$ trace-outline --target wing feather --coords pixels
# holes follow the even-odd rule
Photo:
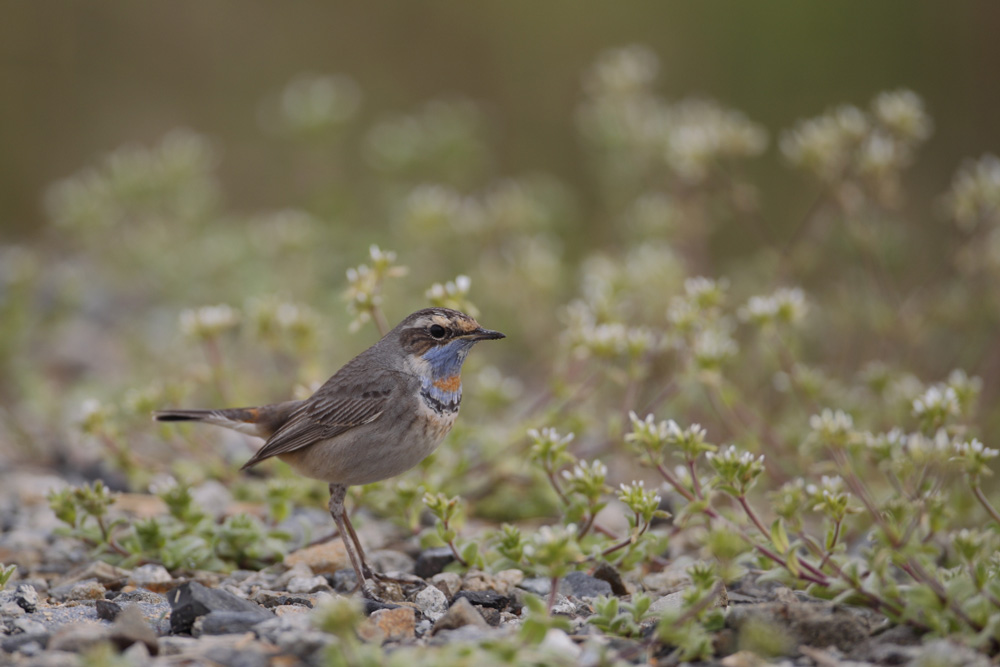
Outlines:
[[[321,390],[294,412],[285,424],[268,439],[265,444],[242,468],[248,468],[268,458],[296,450],[323,440],[327,440],[359,426],[373,422],[382,415],[391,396],[391,391],[367,393],[373,398],[356,398],[364,392],[350,391],[340,395],[331,395]]]

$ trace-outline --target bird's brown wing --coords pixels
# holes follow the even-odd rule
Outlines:
[[[267,441],[264,445],[242,468],[248,468],[270,457],[293,451],[320,441],[329,439],[356,427],[373,422],[382,415],[391,398],[393,387],[390,383],[370,384],[341,387],[332,386],[328,383],[309,399],[305,401]]]

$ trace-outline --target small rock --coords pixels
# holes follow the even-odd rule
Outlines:
[[[69,623],[58,628],[51,637],[47,646],[48,650],[65,651],[76,653],[87,650],[102,642],[108,640],[111,631],[108,627],[96,622],[86,621],[77,623]]]
[[[283,592],[266,590],[262,589],[255,592],[251,599],[258,604],[266,608],[271,609],[281,606],[296,605],[301,605],[311,609],[314,606],[311,600],[304,597],[290,596]]]
[[[138,590],[121,593],[114,599],[117,604],[122,605],[130,602],[135,603],[162,604],[168,602],[164,595],[156,593],[143,589],[136,589]]]
[[[312,593],[320,591],[331,591],[332,589],[325,577],[319,575],[312,577],[294,577],[288,581],[286,588],[289,593]]]
[[[5,638],[0,642],[0,650],[6,653],[13,653],[18,652],[32,655],[42,650],[48,645],[51,635],[48,631],[44,631],[39,632],[23,633],[13,635]],[[33,650],[30,648],[25,649],[33,644],[38,648]]]
[[[95,603],[96,612],[99,619],[110,621],[114,621],[121,612],[122,611],[122,607],[116,603],[108,600],[97,600]]]
[[[369,565],[376,572],[386,573],[390,572],[405,573],[413,573],[415,564],[415,560],[405,553],[396,550],[386,549],[381,549],[367,554]]]
[[[445,614],[435,622],[432,632],[433,635],[443,630],[450,630],[469,625],[484,629],[490,627],[484,618],[466,598],[458,598],[451,606]]]
[[[28,634],[43,634],[50,631],[40,622],[33,620],[27,616],[16,619],[13,623],[13,629],[17,632]]]
[[[157,634],[147,622],[139,608],[133,603],[121,610],[114,622],[110,635],[111,641],[121,650],[126,649],[137,643],[143,645],[149,655],[156,655],[158,651],[158,639]]]
[[[233,495],[226,486],[217,480],[209,480],[189,490],[196,506],[205,509],[216,518],[222,517],[233,502]]]
[[[285,557],[284,563],[291,568],[300,563],[308,566],[311,574],[332,574],[340,570],[352,567],[342,541],[338,539],[297,550]]]
[[[363,639],[372,640],[379,636],[385,641],[397,641],[415,638],[416,613],[411,607],[399,607],[394,609],[379,610],[371,614],[368,620],[358,630]]]
[[[358,587],[357,577],[353,569],[343,569],[331,574],[324,575],[333,590],[340,593],[349,594],[356,590]]]
[[[55,588],[50,591],[50,597],[60,601],[83,600],[91,600],[104,599],[107,589],[95,579],[90,579],[82,581],[60,586]]]
[[[515,588],[521,584],[525,577],[523,571],[516,569],[509,569],[498,572],[494,577],[497,584],[496,591],[504,595],[509,595]]]
[[[469,600],[473,605],[501,610],[506,609],[510,604],[510,598],[499,594],[494,591],[490,590],[477,591],[473,590],[463,590],[456,594],[455,599],[464,598]]]
[[[256,612],[271,615],[271,613],[250,601],[238,597],[230,593],[216,589],[210,589],[195,582],[188,582],[170,592],[167,597],[172,609],[170,621],[172,633],[190,633],[195,620],[199,617],[216,611],[237,612]]]
[[[162,565],[154,564],[146,564],[134,569],[128,579],[129,584],[138,588],[143,588],[158,593],[164,593],[171,589],[174,585],[174,580],[166,569]]]
[[[649,613],[659,615],[663,612],[669,610],[675,611],[680,609],[683,605],[684,591],[673,592],[656,600],[650,605]]]
[[[37,609],[39,599],[38,594],[34,586],[22,583],[17,586],[14,595],[14,600],[26,613],[34,613]]]
[[[398,605],[368,598],[362,598],[363,608],[363,612],[367,617],[377,611],[385,609],[394,609],[400,607]]]
[[[554,628],[550,628],[538,648],[544,652],[568,658],[570,662],[575,661],[581,654],[583,649],[571,639],[565,631]]]
[[[494,627],[499,626],[501,621],[501,613],[498,609],[489,607],[477,607],[477,609],[489,626]]]
[[[9,619],[17,618],[25,615],[28,613],[21,607],[15,601],[11,600],[11,601],[0,603],[0,618]]]
[[[419,555],[413,569],[414,574],[424,579],[428,579],[442,572],[447,565],[455,561],[454,555],[449,547],[440,547],[423,550]]]
[[[420,591],[415,597],[414,601],[426,618],[432,621],[436,621],[444,615],[448,608],[448,599],[442,591],[437,587],[433,585],[429,585]]]
[[[303,614],[309,614],[309,607],[294,605],[280,605],[273,608],[273,611],[277,617],[281,617],[286,615]]]
[[[566,575],[560,582],[560,592],[567,595],[572,595],[578,598],[593,598],[601,596],[612,596],[612,585],[606,581],[599,579],[580,571],[574,571]]]
[[[200,616],[195,620],[191,630],[193,636],[198,637],[206,635],[241,634],[251,631],[257,624],[274,618],[274,613],[257,606],[257,609],[252,611],[212,611],[204,616]]]
[[[102,561],[95,561],[87,565],[71,572],[59,581],[59,586],[65,586],[86,580],[93,579],[105,587],[118,589],[126,581],[129,575],[129,571],[111,565]]]
[[[618,570],[608,563],[601,561],[593,573],[593,577],[607,582],[611,586],[612,594],[619,597],[629,595],[629,591],[624,582]]]
[[[450,572],[443,572],[430,577],[430,582],[437,587],[450,599],[461,589],[462,579],[458,574]]]
[[[539,596],[547,596],[551,590],[551,582],[548,578],[540,577],[534,577],[530,578],[526,578],[519,584],[519,588]]]

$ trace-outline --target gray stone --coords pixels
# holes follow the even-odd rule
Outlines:
[[[271,611],[259,607],[255,611],[213,611],[196,619],[192,627],[192,636],[204,635],[240,634],[251,631],[256,625],[275,617]]]
[[[389,573],[387,572],[410,573],[414,571],[415,563],[414,559],[405,553],[397,550],[386,549],[384,550],[377,550],[367,555],[370,566],[376,572]]]
[[[444,567],[455,561],[454,555],[449,547],[440,547],[425,550],[419,554],[413,569],[414,574],[424,579],[427,579],[443,571]]]
[[[490,626],[467,598],[458,598],[451,606],[446,613],[435,622],[432,632],[434,635],[443,630],[451,630],[468,625],[472,625],[481,628],[487,628]]]
[[[15,631],[26,634],[42,634],[48,632],[48,630],[44,624],[29,617],[25,616],[14,621],[12,625]]]
[[[196,582],[189,582],[169,592],[167,598],[171,606],[171,630],[175,633],[190,633],[196,619],[212,612],[252,612],[271,617],[272,613],[249,601],[222,590],[208,588]]]
[[[317,575],[313,577],[294,577],[287,582],[286,589],[289,593],[306,594],[321,591],[333,591],[325,577]]]
[[[650,606],[649,611],[654,614],[659,615],[663,612],[669,610],[673,611],[680,610],[683,604],[684,592],[679,591],[662,597],[654,601]]]
[[[52,589],[49,596],[58,601],[85,600],[89,600],[104,599],[106,588],[94,578],[81,581],[65,584]]]
[[[26,611],[14,601],[12,600],[6,602],[0,603],[0,618],[7,619],[12,619],[27,615]]]
[[[17,587],[14,593],[14,602],[28,613],[34,613],[37,609],[39,598],[35,587],[29,584],[21,583]]]
[[[580,571],[574,571],[566,575],[560,582],[560,592],[567,595],[572,595],[579,598],[592,598],[602,596],[612,596],[612,585],[607,581],[596,578]]]
[[[119,649],[124,650],[137,643],[145,646],[148,654],[154,655],[158,653],[158,635],[147,622],[138,606],[131,604],[121,610],[114,621],[109,638]]]
[[[121,612],[123,607],[112,601],[106,600],[97,600],[95,603],[95,609],[99,619],[110,621],[114,621]]]
[[[4,638],[0,643],[0,650],[6,653],[11,653],[18,652],[32,655],[45,648],[50,640],[51,635],[48,631],[35,632],[17,634]],[[24,648],[32,644],[38,648],[34,650]]]
[[[547,596],[551,590],[551,582],[548,578],[540,577],[533,577],[531,578],[526,578],[520,583],[518,587],[524,590],[539,596]]]
[[[137,589],[137,590],[119,594],[113,600],[120,605],[126,603],[146,603],[155,605],[159,604],[163,604],[167,602],[166,597],[161,594],[155,593],[145,589]]]
[[[89,649],[100,643],[109,639],[110,629],[106,626],[96,622],[86,621],[79,623],[63,625],[54,632],[49,640],[48,649],[65,651],[78,653]]]
[[[146,564],[134,569],[128,579],[128,583],[138,588],[143,588],[161,590],[165,590],[167,586],[173,582],[173,579],[164,566],[157,564]]]
[[[430,585],[421,590],[414,599],[415,603],[422,612],[424,617],[432,621],[436,621],[444,615],[448,608],[448,600],[444,593],[437,586]]]
[[[430,577],[430,582],[437,587],[450,599],[462,589],[462,579],[457,573],[449,572],[443,572]]]

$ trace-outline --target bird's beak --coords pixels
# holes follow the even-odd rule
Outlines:
[[[485,329],[479,326],[479,328],[463,336],[477,341],[482,340],[489,340],[502,339],[506,337],[503,333],[496,331]]]

